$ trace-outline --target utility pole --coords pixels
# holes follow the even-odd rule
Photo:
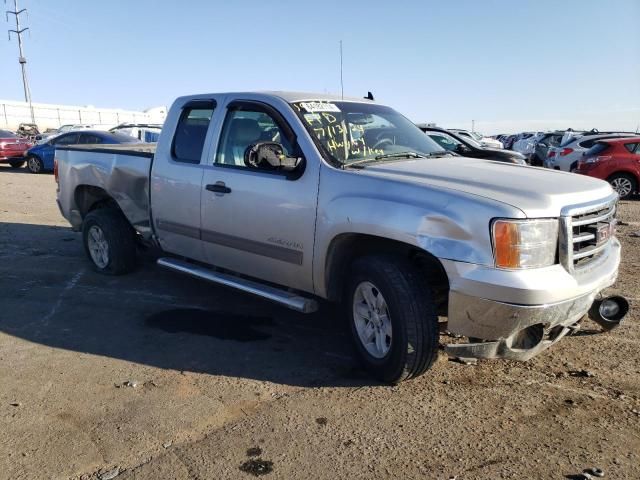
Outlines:
[[[340,47],[340,74],[341,92],[341,96],[342,100],[344,100],[344,96],[343,77],[343,50],[342,41],[341,39],[339,43]]]
[[[24,91],[25,100],[29,105],[32,123],[35,123],[35,118],[31,100],[31,95],[29,87],[26,69],[26,65],[27,61],[23,51],[22,34],[30,28],[21,28],[20,23],[20,15],[26,12],[26,9],[18,10],[18,0],[13,0],[14,6],[14,11],[7,10],[6,15],[7,23],[9,20],[9,14],[15,15],[16,29],[12,29],[8,30],[9,40],[11,40],[11,33],[15,33],[18,39],[19,53],[19,62],[21,66]]]
[[[475,120],[472,119],[471,123],[472,127],[471,131],[474,132],[475,132]]]

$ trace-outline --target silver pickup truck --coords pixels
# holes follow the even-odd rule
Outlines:
[[[326,95],[276,92],[205,94],[178,98],[171,108],[157,144],[57,148],[55,167],[60,211],[76,230],[82,231],[85,249],[97,271],[120,275],[135,268],[137,244],[150,243],[161,249],[160,266],[260,296],[301,312],[316,311],[319,298],[343,303],[358,355],[371,372],[383,381],[396,382],[420,375],[430,367],[437,355],[440,330],[455,334],[445,351],[457,357],[529,359],[574,330],[587,311],[607,329],[618,324],[629,308],[623,297],[605,298],[601,292],[616,281],[621,246],[615,236],[616,195],[606,182],[579,175],[462,157],[444,150],[397,111],[368,99],[344,99]]]

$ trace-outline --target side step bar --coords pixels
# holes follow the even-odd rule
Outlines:
[[[214,283],[234,288],[241,291],[252,294],[279,304],[296,311],[303,313],[311,313],[317,311],[318,307],[317,301],[312,299],[303,297],[295,293],[273,287],[232,275],[218,272],[198,265],[192,264],[182,260],[166,257],[158,259],[157,264],[163,267]]]

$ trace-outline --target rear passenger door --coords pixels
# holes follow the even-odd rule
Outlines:
[[[205,156],[207,135],[218,102],[213,98],[198,100],[191,100],[181,106],[178,115],[173,115],[173,111],[169,115],[179,119],[172,125],[165,125],[166,133],[173,131],[172,139],[159,145],[155,155],[151,174],[150,195],[152,210],[152,219],[158,240],[163,250],[197,260],[204,261],[204,254],[200,239],[201,217],[200,207],[203,169],[203,160]]]

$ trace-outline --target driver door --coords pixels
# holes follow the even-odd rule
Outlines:
[[[211,162],[205,167],[201,195],[201,234],[206,260],[210,264],[278,284],[310,292],[313,290],[311,270],[319,176],[319,167],[317,163],[305,165],[304,160],[295,173],[255,166],[245,163],[245,153],[248,147],[260,142],[273,142],[281,144],[288,157],[299,152],[294,131],[281,114],[273,107],[260,102],[246,101],[235,101],[228,104],[220,136]]]

